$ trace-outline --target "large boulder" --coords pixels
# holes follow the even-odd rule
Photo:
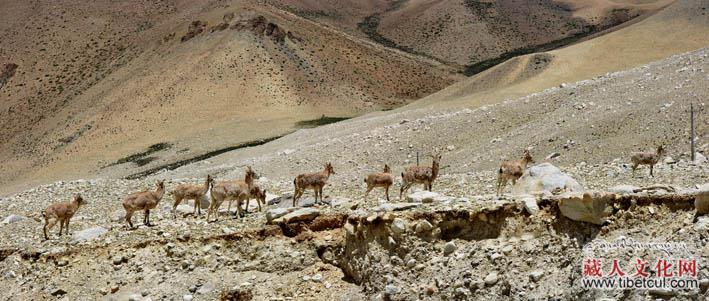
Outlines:
[[[274,223],[279,223],[283,222],[286,223],[303,222],[307,222],[311,221],[320,215],[320,210],[313,208],[302,208],[297,210],[296,210],[273,220]]]
[[[273,194],[269,192],[267,192],[266,195],[266,204],[271,205],[275,203],[277,202],[275,201],[281,197],[279,195]]]
[[[601,225],[605,222],[612,212],[611,202],[616,199],[616,194],[604,192],[585,192],[583,193],[568,193],[561,196],[558,201],[558,206],[562,214],[568,218],[577,221],[589,222],[597,225]]]
[[[78,242],[82,242],[89,241],[95,239],[104,234],[108,232],[108,230],[102,227],[99,226],[95,227],[86,229],[76,232],[74,232],[72,237],[73,241]]]
[[[699,191],[696,196],[695,199],[695,207],[697,215],[701,214],[705,214],[709,213],[709,183],[705,183],[699,187]]]
[[[275,219],[279,218],[287,214],[296,210],[298,209],[294,207],[289,207],[291,208],[279,208],[269,209],[266,213],[266,214],[267,223],[270,223]]]
[[[406,196],[407,201],[415,203],[427,203],[447,201],[451,199],[450,197],[435,192],[429,191],[417,191]]]
[[[583,187],[575,180],[565,173],[561,172],[558,168],[550,163],[545,162],[527,169],[512,189],[513,195],[522,195],[529,194],[533,195],[546,194],[552,194],[558,191],[565,192],[578,192],[583,191]]]

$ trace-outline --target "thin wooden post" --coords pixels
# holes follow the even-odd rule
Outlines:
[[[694,118],[693,103],[690,103],[690,132],[691,144],[690,142],[691,148],[691,159],[693,163],[695,160],[695,135]]]

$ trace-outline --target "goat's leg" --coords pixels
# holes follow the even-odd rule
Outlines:
[[[69,235],[69,227],[70,219],[68,218],[65,222],[66,226],[65,224],[65,234],[68,235]]]
[[[650,165],[650,176],[653,177],[654,177],[653,172],[654,165]]]
[[[632,177],[635,177],[635,170],[637,169],[638,165],[637,163],[633,163],[632,168]]]
[[[175,218],[176,220],[176,210],[177,206],[181,203],[182,199],[182,197],[176,196],[175,195],[175,199],[172,210],[174,220]]]
[[[64,225],[64,221],[60,220],[60,225],[59,236],[62,236]]]
[[[144,214],[144,224],[149,227],[151,226],[149,219],[150,213],[149,209],[145,209]]]
[[[197,217],[201,214],[201,202],[199,197],[198,197],[194,199],[194,203],[193,214],[196,218]]]
[[[238,199],[236,201],[236,218],[238,221],[241,217],[242,210],[241,209],[241,201],[242,200]]]
[[[300,195],[299,194],[300,190],[296,188],[294,192],[293,198],[293,202],[292,206],[295,207],[297,206],[297,202]]]
[[[365,193],[364,198],[365,202],[367,199],[368,195],[373,188],[373,186],[368,185],[368,186]]]
[[[230,210],[232,203],[232,201],[234,200],[230,199],[228,201],[227,216],[231,215],[231,211]],[[218,211],[216,212],[217,216],[219,215]]]
[[[215,199],[212,199],[212,203],[211,201],[210,206],[208,209],[207,218],[207,222],[210,222],[210,219],[213,213],[217,210],[218,210],[219,206],[221,203],[221,202]],[[218,218],[218,214],[216,214],[217,220]]]
[[[502,179],[502,181],[500,191],[500,195],[504,192],[505,188],[506,188],[508,179],[506,177]]]
[[[390,202],[389,193],[389,191],[390,185],[386,185],[388,186],[385,186],[385,191],[387,202]]]
[[[51,228],[53,228],[57,222],[57,219],[53,218],[48,218],[50,219],[45,218],[45,224],[43,229],[44,233],[45,239],[49,239],[47,232],[51,230]]]
[[[132,220],[131,222],[133,212],[131,211],[127,211],[125,216],[125,220],[127,224],[128,227],[129,225],[129,229],[133,229],[133,227]]]
[[[408,184],[404,184],[400,189],[400,195],[399,199],[402,200],[404,199],[402,197],[405,192],[410,188],[411,184],[407,183]]]

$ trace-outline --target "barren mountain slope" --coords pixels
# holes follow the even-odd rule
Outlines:
[[[567,0],[523,1],[515,0],[493,1],[461,0],[456,1],[424,0],[400,1],[345,1],[273,0],[273,4],[298,14],[365,36],[386,46],[428,57],[464,68],[468,74],[474,74],[516,55],[558,47],[572,42],[587,35],[612,27],[637,17],[648,15],[671,2],[670,0],[648,1],[609,1],[603,0],[589,1]]]
[[[153,150],[167,150],[171,161],[192,157],[245,142],[285,134],[299,121],[327,116],[351,116],[374,110],[396,107],[441,89],[460,77],[447,68],[417,59],[332,30],[292,14],[268,7],[237,3],[187,2],[155,4],[138,2],[129,4],[100,3],[87,9],[74,1],[35,4],[6,2],[3,44],[0,60],[18,65],[3,88],[1,109],[3,146],[0,155],[10,162],[2,171],[0,183],[9,184],[33,180],[56,179],[59,175],[72,177],[112,166],[123,158],[154,145]],[[19,27],[23,16],[32,20],[24,27]],[[138,163],[150,164],[155,155]]]
[[[443,101],[451,101],[446,105],[457,106],[476,106],[493,103],[530,94],[568,82],[576,81],[630,68],[656,60],[662,59],[673,54],[694,50],[709,45],[709,14],[709,1],[680,0],[673,3],[652,16],[614,31],[589,40],[556,50],[516,57],[481,73],[452,85],[413,104],[414,107],[424,107],[430,105],[441,106]]]

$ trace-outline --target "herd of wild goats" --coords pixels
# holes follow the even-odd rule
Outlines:
[[[224,201],[228,201],[228,212],[230,212],[232,201],[236,201],[236,219],[242,215],[242,205],[245,200],[247,211],[250,199],[256,199],[261,212],[261,203],[265,203],[266,191],[253,182],[257,175],[251,168],[247,166],[244,179],[216,182],[208,174],[203,185],[193,184],[180,184],[172,192],[175,199],[172,210],[173,215],[176,219],[176,208],[184,200],[194,200],[194,215],[201,215],[201,202],[206,199],[210,201],[206,221],[211,221],[212,213],[218,221],[218,210]],[[138,211],[144,211],[143,224],[150,227],[150,209],[155,209],[165,192],[164,181],[156,181],[156,191],[143,191],[130,194],[124,198],[122,203],[125,210],[125,223],[130,229],[134,228],[131,215]],[[60,224],[60,237],[65,228],[68,236],[70,219],[86,201],[77,193],[72,201],[56,203],[47,207],[43,213],[45,223],[43,230],[45,239],[49,239],[47,233],[58,221]],[[441,154],[434,154],[431,166],[409,166],[401,173],[402,181],[399,198],[414,184],[423,184],[425,189],[431,191],[433,182],[438,177]],[[323,188],[331,175],[335,173],[331,163],[327,163],[321,172],[299,174],[294,180],[293,206],[294,208],[306,189],[314,190],[316,202],[322,199]],[[503,162],[498,170],[497,195],[501,194],[508,181],[515,183],[522,175],[528,164],[534,162],[528,148],[520,160]],[[385,164],[383,172],[372,173],[363,178],[366,185],[365,200],[372,189],[379,187],[384,188],[387,201],[389,201],[389,189],[395,180],[389,166]],[[633,153],[631,157],[633,175],[638,165],[649,165],[652,177],[653,167],[665,153],[663,147],[659,146],[655,152],[645,152]]]

